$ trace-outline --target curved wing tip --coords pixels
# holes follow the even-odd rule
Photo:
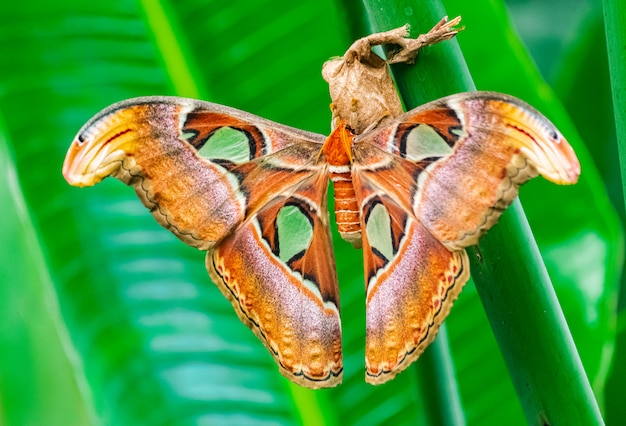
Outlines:
[[[580,163],[574,151],[566,140],[562,136],[558,144],[563,147],[562,152],[565,158],[567,166],[565,170],[566,174],[566,179],[562,182],[557,183],[564,184],[573,184],[577,183],[579,177],[581,172],[581,168]]]
[[[89,172],[85,165],[84,158],[83,148],[77,136],[70,146],[63,163],[62,170],[62,174],[69,185],[77,187],[86,187],[93,186],[101,181],[105,176],[102,175],[96,172]]]
[[[68,183],[72,186],[83,187],[88,186],[92,186],[87,182],[83,182],[83,176],[75,170],[76,168],[76,159],[78,150],[78,146],[76,138],[72,143],[67,153],[63,163],[62,172],[63,176]]]
[[[580,163],[574,151],[567,141],[563,136],[559,135],[559,137],[551,140],[552,144],[544,151],[546,160],[542,171],[541,167],[539,170],[542,175],[551,182],[561,185],[569,185],[577,183],[579,177],[581,172],[581,168]]]

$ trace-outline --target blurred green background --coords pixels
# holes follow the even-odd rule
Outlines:
[[[385,386],[374,387],[364,384],[364,297],[361,254],[336,237],[335,244],[341,289],[345,368],[344,384],[335,389],[315,392],[301,389],[282,378],[265,348],[240,321],[204,271],[203,253],[186,247],[154,222],[130,189],[112,179],[85,191],[67,186],[60,173],[64,154],[80,126],[100,109],[116,101],[140,95],[176,95],[200,98],[239,108],[288,125],[325,134],[329,130],[329,95],[320,73],[322,63],[331,56],[341,55],[353,40],[355,26],[369,18],[350,4],[325,0],[150,1],[112,0],[105,2],[35,1],[0,3],[0,202],[6,215],[0,225],[0,419],[2,425],[173,424],[429,424],[432,397],[426,376],[414,366]],[[523,188],[521,198],[606,423],[617,425],[626,416],[621,387],[626,380],[626,325],[622,270],[624,262],[622,228],[624,210],[616,145],[601,1],[593,0],[447,2],[443,2],[450,16],[462,15],[466,29],[457,39],[478,89],[503,91],[525,99],[551,118],[571,142],[581,159],[583,173],[580,184],[565,189],[537,180]],[[445,324],[465,422],[471,425],[525,424],[524,414],[473,285],[467,285]],[[421,1],[405,7],[406,16],[420,13]],[[413,28],[414,35],[429,28]]]

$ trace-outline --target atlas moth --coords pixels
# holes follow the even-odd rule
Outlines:
[[[334,184],[335,218],[341,237],[363,251],[366,298],[366,381],[375,384],[384,383],[409,366],[430,343],[470,275],[466,247],[475,245],[517,195],[519,186],[538,174],[558,184],[576,183],[581,168],[571,146],[547,119],[519,99],[494,92],[459,93],[404,112],[389,72],[388,63],[412,62],[420,48],[455,36],[460,18],[449,21],[445,18],[428,33],[411,40],[406,26],[357,40],[343,56],[324,63],[322,75],[329,84],[332,101],[332,131],[329,137],[285,126],[235,109],[199,100],[160,96],[129,99],[107,107],[86,123],[72,142],[62,170],[70,185],[91,186],[111,175],[131,186],[159,223],[186,243],[206,252],[206,266],[212,280],[230,301],[239,317],[262,341],[276,361],[282,374],[294,382],[310,388],[333,387],[341,382],[343,370],[338,284],[327,210],[328,182]],[[371,51],[375,45],[394,45],[398,48],[387,62]]]

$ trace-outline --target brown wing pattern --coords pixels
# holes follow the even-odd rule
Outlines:
[[[231,108],[195,100],[171,97],[146,97],[127,100],[110,106],[91,119],[79,132],[67,154],[63,170],[64,175],[70,184],[78,186],[92,186],[108,176],[113,176],[134,187],[141,200],[152,212],[157,221],[188,244],[201,249],[209,249],[246,218],[251,190],[242,190],[241,185],[245,173],[255,169],[263,156],[302,144],[299,161],[290,165],[297,168],[300,163],[311,165],[311,158],[304,150],[317,152],[324,140],[323,136],[292,129]],[[301,173],[295,173],[283,183],[286,188],[302,177]],[[267,192],[255,196],[261,200],[268,199]],[[232,168],[241,166],[242,170],[233,173]],[[310,168],[302,173],[311,173]]]
[[[581,168],[570,146],[549,121],[520,100],[496,93],[482,92],[456,95],[424,105],[396,118],[386,117],[384,126],[353,138],[352,152],[345,153],[351,164],[329,164],[322,148],[325,137],[276,124],[234,109],[195,100],[166,97],[137,98],[115,104],[99,113],[80,130],[67,155],[62,173],[75,186],[90,186],[111,175],[134,187],[142,202],[150,209],[157,221],[188,244],[207,251],[206,265],[211,276],[241,318],[263,342],[278,363],[281,373],[295,382],[311,388],[331,387],[341,382],[342,370],[339,294],[325,204],[330,167],[336,177],[352,183],[350,213],[361,218],[367,295],[366,380],[379,385],[405,369],[430,343],[470,274],[465,247],[476,243],[514,199],[521,184],[539,174],[556,183],[575,183]]]
[[[372,185],[365,176],[355,173],[355,185],[362,208],[363,244],[367,294],[366,335],[366,380],[373,384],[381,384],[391,379],[411,364],[433,340],[441,323],[449,312],[453,302],[469,278],[469,266],[465,250],[450,251],[429,232],[415,217],[413,213],[387,195],[387,188],[378,188]]]
[[[155,97],[128,100],[107,108],[88,122],[78,134],[67,155],[63,171],[69,183],[79,186],[94,185],[107,176],[113,176],[134,187],[140,198],[159,222],[186,243],[201,249],[207,249],[207,267],[212,278],[233,305],[240,318],[260,337],[277,361],[283,374],[298,383],[313,388],[334,386],[341,381],[342,368],[338,289],[326,207],[327,168],[316,161],[325,137],[290,128],[223,106],[188,99]]]
[[[519,100],[500,94],[480,92],[452,96],[428,104],[402,115],[392,125],[354,139],[352,178],[361,213],[367,294],[367,323],[366,352],[367,380],[375,384],[384,383],[408,366],[434,338],[462,287],[469,278],[469,265],[464,248],[475,243],[497,220],[502,212],[517,196],[519,186],[538,174],[558,183],[575,183],[581,169],[569,144],[544,117]]]
[[[417,169],[414,173],[416,185],[409,191],[397,190],[397,197],[405,197],[410,194],[413,213],[435,237],[451,250],[457,250],[477,243],[478,239],[495,223],[503,211],[517,196],[519,186],[539,173],[547,179],[560,184],[575,183],[581,169],[572,148],[554,126],[543,116],[520,100],[505,95],[488,92],[476,92],[456,95],[426,104],[399,117],[393,125],[361,138],[362,145],[371,144],[408,161]],[[374,168],[364,171],[372,181],[381,187],[393,172]]]

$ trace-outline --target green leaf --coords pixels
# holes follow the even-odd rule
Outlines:
[[[9,149],[4,121],[0,117],[0,173],[3,178],[0,187],[0,202],[3,207],[3,219],[0,223],[0,284],[0,298],[2,305],[0,317],[0,372],[0,423],[8,425],[37,424],[88,424],[94,420],[85,390],[84,377],[76,367],[75,355],[69,346],[39,242],[23,199],[16,172]],[[53,387],[55,392],[48,392]]]
[[[620,156],[621,172],[624,198],[626,203],[626,115],[624,109],[624,101],[626,97],[626,53],[624,47],[626,44],[626,37],[623,30],[626,20],[625,6],[623,2],[614,0],[604,0],[603,2],[610,71],[614,107],[619,151]]]

